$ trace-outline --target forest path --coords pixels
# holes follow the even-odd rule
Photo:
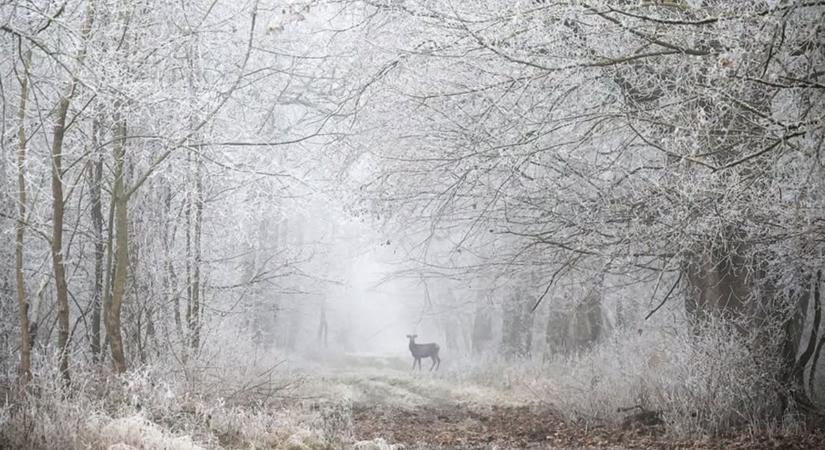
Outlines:
[[[648,426],[631,422],[624,425],[571,422],[535,393],[521,386],[510,386],[503,380],[475,380],[466,370],[442,365],[442,371],[412,371],[407,364],[412,363],[398,356],[364,355],[351,356],[313,371],[304,385],[328,406],[339,407],[343,405],[351,418],[352,437],[357,443],[354,448],[361,450],[428,449],[501,449],[523,448],[538,449],[652,449],[677,448],[714,449],[813,448],[809,439],[781,441],[756,439],[745,435],[710,441],[677,440],[664,434],[661,426]]]
[[[480,383],[468,378],[467,374],[456,368],[450,368],[439,371],[410,370],[408,361],[396,356],[351,356],[328,367],[315,372],[308,387],[321,395],[324,401],[333,404],[347,404],[351,410],[353,437],[356,441],[367,441],[379,438],[391,444],[401,444],[406,449],[548,448],[593,448],[610,442],[606,428],[603,433],[590,428],[588,436],[576,431],[576,426],[568,426],[562,418],[547,405],[539,401],[536,395],[512,389],[489,387],[490,383]],[[583,439],[590,441],[594,445],[583,445]]]

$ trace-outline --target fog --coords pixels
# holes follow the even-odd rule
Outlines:
[[[382,258],[381,252],[370,252],[352,260],[348,277],[344,282],[345,286],[337,298],[333,297],[333,320],[340,320],[345,328],[352,330],[352,347],[344,350],[360,353],[372,353],[398,355],[407,354],[405,335],[420,331],[420,315],[415,314],[416,310],[425,311],[426,307],[423,291],[412,282],[395,280],[385,281],[394,271],[393,266]]]
[[[825,86],[825,5],[819,1],[600,0],[565,2],[534,0],[69,0],[0,0],[0,448],[369,450],[511,448],[815,448],[825,441],[825,330],[822,295],[825,254]]]

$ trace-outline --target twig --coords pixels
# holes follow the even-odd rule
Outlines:
[[[662,301],[658,306],[648,313],[644,319],[645,320],[649,319],[649,318],[663,306],[668,299],[679,283],[682,277],[683,272],[680,271],[676,281],[674,283]]]

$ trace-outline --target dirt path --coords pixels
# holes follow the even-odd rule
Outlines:
[[[471,384],[455,384],[428,372],[392,371],[385,370],[344,376],[336,380],[349,388],[353,405],[353,417],[354,437],[358,440],[369,440],[380,438],[391,443],[402,444],[407,448],[515,448],[533,447],[549,443],[565,424],[558,415],[534,401],[516,397],[511,394]]]
[[[369,440],[380,438],[390,443],[401,444],[407,449],[422,448],[435,449],[580,448],[601,447],[632,448],[622,444],[628,439],[616,430],[584,428],[567,424],[559,414],[534,399],[520,398],[510,393],[468,384],[457,385],[428,373],[382,371],[341,380],[353,390],[353,418],[354,436],[356,440]],[[654,442],[648,441],[641,447],[649,449]]]
[[[368,362],[356,371],[336,370],[323,376],[323,385],[329,392],[328,401],[345,401],[351,404],[353,437],[356,441],[381,439],[391,444],[400,444],[406,449],[499,449],[522,448],[562,449],[612,448],[617,449],[642,448],[762,449],[767,448],[825,449],[825,442],[815,438],[763,439],[744,437],[707,441],[680,441],[667,437],[661,425],[650,426],[636,423],[620,426],[599,425],[568,422],[559,414],[533,396],[520,396],[512,391],[497,390],[471,383],[459,383],[444,375],[426,372],[412,372],[383,364],[371,367]]]

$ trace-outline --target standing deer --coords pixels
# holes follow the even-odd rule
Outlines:
[[[418,363],[419,370],[421,370],[421,359],[429,357],[432,360],[433,364],[430,369],[431,372],[435,367],[436,371],[440,365],[440,359],[438,355],[439,349],[438,344],[434,343],[418,344],[414,342],[417,335],[409,335],[405,336],[409,339],[409,348],[414,359],[412,367],[414,371],[416,363]]]

